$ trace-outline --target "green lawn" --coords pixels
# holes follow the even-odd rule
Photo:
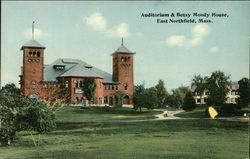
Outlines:
[[[57,121],[90,121],[111,120],[119,120],[134,119],[138,120],[139,119],[152,119],[157,118],[154,116],[163,112],[160,111],[155,111],[143,109],[143,111],[141,112],[133,110],[135,109],[127,108],[121,108],[101,107],[71,107],[67,107],[57,108],[56,111],[56,117]]]
[[[173,120],[157,121],[133,123],[110,124],[69,124],[59,125],[55,131],[41,135],[39,146],[35,147],[28,132],[20,132],[16,141],[10,146],[4,147],[0,147],[0,158],[9,159],[248,159],[248,122],[234,122],[218,120],[200,120]],[[38,135],[33,136],[37,139]]]
[[[197,108],[191,111],[186,111],[175,115],[175,116],[183,118],[209,118],[208,114],[205,113],[205,109],[208,107],[205,106],[198,106]]]

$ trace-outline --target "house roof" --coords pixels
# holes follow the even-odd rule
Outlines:
[[[229,86],[230,89],[233,90],[238,90],[239,89],[239,85],[238,82],[231,82]],[[194,92],[195,92],[195,91],[197,87],[196,85],[192,85],[191,87],[191,91]]]
[[[136,53],[131,51],[122,44],[121,45],[112,55],[119,53],[128,54],[134,54]]]
[[[45,47],[38,42],[34,40],[31,40],[27,42],[21,47],[21,50],[23,50],[23,48],[44,48],[45,50]]]
[[[56,81],[58,77],[89,77],[102,78],[104,79],[104,83],[108,83],[117,84],[118,82],[112,80],[112,76],[111,74],[101,70],[81,60],[75,59],[60,59],[62,58],[58,59],[52,63],[48,65],[45,65],[44,72],[44,81]],[[64,69],[57,69],[53,66],[59,66],[62,65],[64,66]]]

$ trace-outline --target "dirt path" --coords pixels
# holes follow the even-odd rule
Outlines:
[[[158,120],[156,119],[161,120],[176,119],[182,119],[173,115],[180,113],[185,111],[181,110],[173,111],[168,111],[166,110],[164,111],[163,112],[163,113],[155,116],[159,118],[155,119]]]

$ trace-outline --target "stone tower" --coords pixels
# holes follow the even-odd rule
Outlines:
[[[129,96],[129,100],[132,101],[132,97],[134,92],[134,81],[133,62],[133,57],[135,53],[136,52],[132,52],[125,47],[123,43],[123,39],[122,38],[122,43],[120,47],[112,54],[113,58],[113,80],[118,82],[120,83],[119,88],[120,86],[119,90],[125,94]]]
[[[20,75],[21,79],[20,81],[21,87],[21,93],[26,96],[32,97],[39,96],[41,81],[43,81],[44,73],[44,51],[45,47],[41,45],[41,44],[34,40],[30,40],[30,41],[24,44],[21,48],[23,52],[23,65],[21,69],[22,74]]]

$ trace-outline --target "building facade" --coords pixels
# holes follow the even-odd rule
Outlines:
[[[113,59],[113,74],[108,73],[85,62],[78,59],[66,59],[60,58],[48,65],[44,65],[45,47],[35,40],[31,40],[21,47],[23,55],[23,65],[21,68],[20,82],[21,88],[21,93],[26,96],[52,102],[59,100],[64,103],[79,105],[93,104],[96,105],[113,105],[114,94],[118,92],[124,94],[123,105],[133,105],[134,81],[134,73],[133,69],[134,59],[134,52],[132,52],[125,47],[122,42],[121,46],[113,53],[111,55]],[[94,101],[88,101],[85,96],[82,88],[83,86],[83,81],[87,78],[93,78],[96,84]]]
[[[239,98],[238,90],[239,88],[239,84],[236,82],[231,82],[229,86],[229,91],[226,97],[226,102],[224,103],[231,104],[236,104],[236,99]],[[193,93],[196,104],[201,104],[205,105],[207,103],[207,99],[209,95],[209,91],[207,90],[204,91],[201,97],[198,95],[196,91],[195,92],[196,87],[194,84],[191,88],[191,90]]]

